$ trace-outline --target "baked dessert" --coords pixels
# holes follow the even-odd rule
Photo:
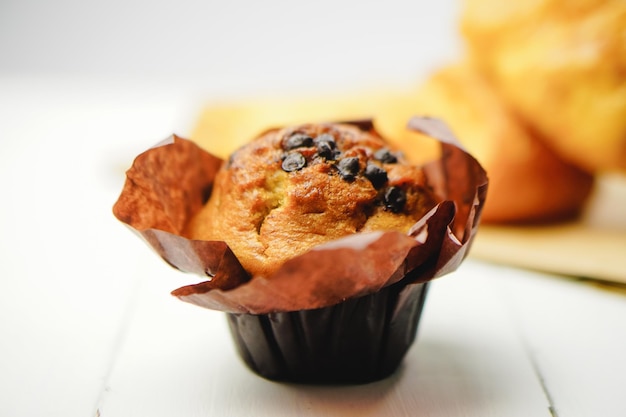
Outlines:
[[[172,291],[181,300],[227,313],[231,333],[240,356],[253,371],[268,379],[318,383],[362,383],[384,378],[395,371],[414,340],[430,280],[455,270],[466,256],[477,231],[489,181],[479,163],[461,147],[443,122],[430,118],[412,118],[408,128],[430,135],[441,148],[439,156],[427,164],[416,166],[409,163],[377,134],[371,122],[308,124],[268,131],[238,151],[227,161],[210,154],[193,143],[175,136],[138,156],[127,173],[127,180],[113,211],[116,217],[133,228],[170,266],[205,277],[204,281]]]
[[[461,26],[472,60],[493,83],[498,91],[515,112],[541,133],[546,143],[564,159],[593,173],[611,171],[626,172],[626,44],[626,3],[622,0],[582,0],[571,2],[552,0],[518,0],[503,2],[495,0],[465,0],[461,17]]]
[[[594,181],[593,175],[576,165],[565,160],[553,150],[536,130],[512,111],[497,91],[471,63],[464,61],[439,68],[422,84],[416,94],[415,111],[444,119],[456,133],[462,136],[462,142],[481,163],[490,174],[490,197],[483,210],[482,220],[486,223],[536,223],[567,220],[576,216],[581,212],[590,194]],[[406,146],[407,156],[411,158],[411,146]]]
[[[362,129],[354,124],[307,124],[269,131],[233,153],[216,177],[212,194],[206,205],[189,221],[185,234],[192,239],[225,241],[237,255],[245,270],[254,276],[270,276],[283,263],[317,245],[355,233],[382,230],[395,230],[405,233],[436,204],[437,198],[427,185],[422,167],[408,162],[400,151],[394,148],[372,129]]]

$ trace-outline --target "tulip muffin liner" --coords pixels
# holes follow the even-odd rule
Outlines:
[[[190,240],[183,235],[184,226],[202,207],[210,195],[215,176],[223,161],[192,143],[175,135],[138,156],[129,170],[123,190],[113,210],[116,217],[137,233],[172,267],[204,277],[203,281],[176,289],[171,293],[183,301],[227,313],[229,324],[237,349],[245,363],[253,370],[266,378],[304,382],[367,382],[387,376],[396,369],[415,337],[429,281],[455,270],[467,255],[477,230],[488,187],[488,178],[480,164],[465,150],[443,122],[432,117],[413,117],[408,124],[408,129],[434,138],[441,146],[440,157],[424,165],[427,183],[441,200],[406,233],[383,231],[353,234],[315,247],[287,261],[271,276],[249,276],[225,241]],[[372,124],[361,122],[353,123],[361,129],[374,130]]]

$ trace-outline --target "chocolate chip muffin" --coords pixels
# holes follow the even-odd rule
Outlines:
[[[225,241],[237,256],[245,270],[253,276],[269,276],[286,261],[316,246],[354,233],[381,230],[394,230],[406,232],[439,201],[433,191],[427,186],[422,168],[409,163],[367,124],[305,124],[267,132],[233,153],[217,174],[209,200],[187,225],[185,234],[189,239]]]
[[[415,339],[430,280],[454,271],[466,256],[477,231],[488,188],[488,177],[476,159],[466,152],[441,120],[416,116],[407,123],[407,129],[430,136],[440,145],[439,157],[419,167],[406,162],[402,155],[376,133],[371,123],[309,124],[268,131],[224,160],[175,135],[136,157],[114,209],[116,217],[134,229],[169,265],[204,278],[171,292],[179,299],[206,308],[225,312],[235,347],[243,362],[258,375],[272,380],[322,384],[366,383],[381,379],[395,372]],[[424,150],[417,142],[410,147]]]

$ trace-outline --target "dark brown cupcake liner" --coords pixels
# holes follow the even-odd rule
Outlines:
[[[407,285],[402,281],[372,294],[348,300],[329,307],[307,310],[256,315],[232,313],[227,314],[229,327],[239,355],[250,369],[259,375],[270,380],[315,384],[359,384],[373,382],[387,377],[396,371],[415,339],[429,284],[429,282]]]
[[[478,227],[488,188],[488,177],[478,161],[466,152],[443,121],[428,117],[414,117],[408,123],[409,130],[427,135],[438,141],[441,148],[441,156],[423,166],[427,183],[442,201],[415,223],[409,232],[383,231],[353,234],[315,247],[285,262],[271,276],[251,276],[241,265],[236,255],[224,241],[189,240],[183,233],[186,224],[202,207],[211,191],[215,176],[223,161],[188,141],[175,136],[138,156],[129,170],[123,191],[114,207],[115,217],[128,225],[142,238],[171,266],[202,277],[202,281],[182,286],[171,293],[180,299],[204,307],[225,312],[239,353],[249,367],[263,377],[274,380],[313,383],[365,383],[384,378],[396,370],[415,338],[429,281],[454,271],[467,255]],[[371,124],[361,124],[364,129],[372,129]]]

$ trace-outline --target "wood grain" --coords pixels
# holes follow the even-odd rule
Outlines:
[[[157,416],[302,416],[450,416],[503,417],[550,416],[548,401],[530,360],[511,321],[511,313],[494,283],[500,276],[491,274],[480,265],[474,265],[435,281],[427,302],[417,342],[410,351],[400,371],[390,378],[376,383],[353,386],[313,386],[275,383],[260,378],[249,371],[236,356],[222,314],[185,304],[166,295],[172,279],[160,273],[145,282],[125,344],[118,357],[99,408],[101,417],[119,417],[143,415]]]

